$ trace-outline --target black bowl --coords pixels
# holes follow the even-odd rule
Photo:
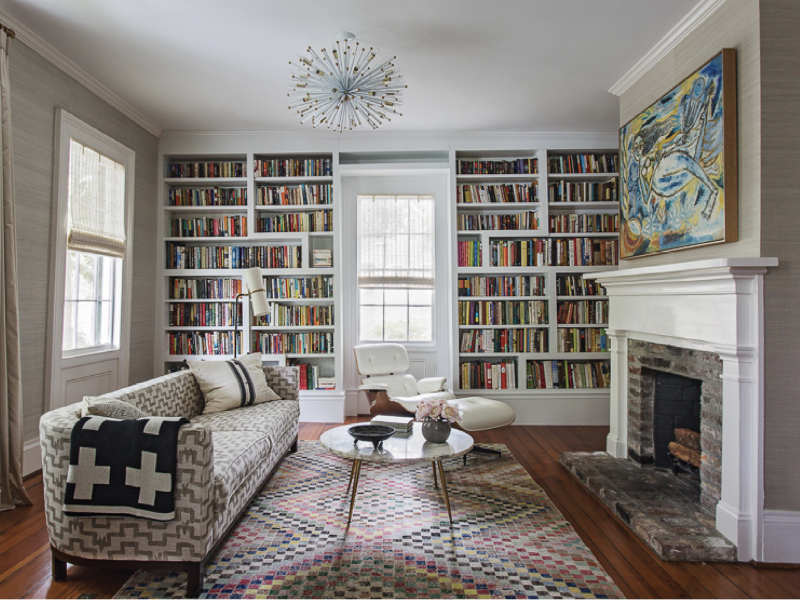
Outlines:
[[[382,442],[390,437],[395,433],[395,429],[392,427],[377,425],[360,425],[349,428],[348,433],[354,438],[356,446],[358,441],[368,441],[372,443],[375,450],[382,446]]]

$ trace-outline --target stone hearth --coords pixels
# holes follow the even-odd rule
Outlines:
[[[701,506],[697,481],[674,476],[668,469],[657,468],[653,465],[639,465],[627,460],[614,458],[604,452],[567,452],[560,455],[561,463],[592,493],[599,499],[624,523],[628,526],[664,560],[731,562],[736,560],[736,547],[715,528],[715,519]]]

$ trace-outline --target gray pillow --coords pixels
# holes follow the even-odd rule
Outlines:
[[[204,414],[208,414],[281,399],[267,384],[261,362],[261,353],[255,352],[232,360],[192,361],[187,362],[200,387],[205,399]]]
[[[148,417],[148,415],[133,405],[115,398],[103,397],[95,397],[85,396],[82,402],[81,411],[81,417],[92,416],[100,416],[119,419],[136,419]]]

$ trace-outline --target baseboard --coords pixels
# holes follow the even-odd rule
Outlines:
[[[42,469],[42,462],[40,446],[37,438],[24,443],[23,450],[23,475],[27,476]]]
[[[794,511],[786,511],[764,510],[763,515],[763,536],[761,562],[768,563],[793,564],[800,564],[800,512]]]

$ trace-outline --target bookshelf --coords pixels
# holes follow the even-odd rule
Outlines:
[[[456,304],[455,318],[456,344],[454,387],[457,394],[495,397],[534,396],[558,396],[577,389],[583,395],[608,397],[609,349],[605,328],[608,322],[608,301],[602,289],[581,274],[614,269],[618,261],[617,151],[613,150],[515,150],[511,151],[455,151]]]
[[[260,350],[264,364],[301,366],[301,396],[335,394],[340,387],[336,356],[338,341],[336,275],[334,268],[335,207],[334,182],[335,159],[333,153],[247,152],[239,154],[163,155],[163,280],[164,302],[163,323],[165,340],[161,355],[164,372],[180,369],[185,359],[225,359],[233,357],[234,343],[241,354]],[[236,296],[242,289],[242,270],[254,266],[261,267],[271,310],[269,316],[253,317],[244,297],[238,341],[234,341],[234,321],[236,317]]]

